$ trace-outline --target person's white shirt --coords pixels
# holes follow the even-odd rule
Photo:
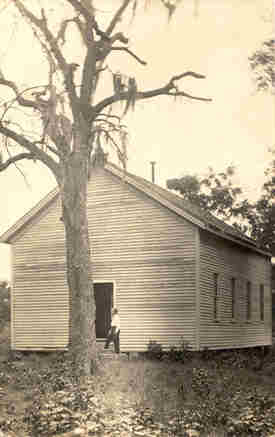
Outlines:
[[[119,314],[115,314],[112,318],[111,326],[114,327],[116,327],[116,331],[119,331],[120,329],[120,319],[118,315]]]

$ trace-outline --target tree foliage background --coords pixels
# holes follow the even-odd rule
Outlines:
[[[272,157],[270,164],[265,172],[266,180],[262,187],[260,197],[254,201],[248,200],[244,194],[242,188],[236,184],[235,180],[236,170],[234,166],[230,166],[223,172],[215,172],[211,167],[206,174],[202,176],[198,175],[186,175],[180,178],[171,179],[167,181],[167,188],[177,191],[184,199],[195,204],[200,208],[208,210],[218,218],[232,225],[255,240],[260,247],[270,252],[275,257],[275,204],[274,200],[275,194],[275,150],[270,151]]]
[[[275,39],[271,37],[271,39],[264,41],[262,45],[249,59],[250,63],[258,89],[262,91],[270,91],[274,92],[275,88]]]

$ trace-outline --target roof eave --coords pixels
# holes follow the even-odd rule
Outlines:
[[[205,229],[207,231],[224,239],[233,242],[238,245],[246,248],[253,251],[270,258],[272,257],[272,254],[256,246],[257,245],[250,244],[244,240],[238,239],[226,234],[222,231],[216,231],[206,226]]]
[[[32,208],[18,220],[8,229],[0,236],[0,243],[10,243],[19,232],[35,217],[39,214],[46,208],[48,207],[51,202],[55,200],[59,193],[57,186],[45,196]]]
[[[205,230],[222,238],[233,242],[239,245],[247,248],[260,254],[271,258],[271,254],[259,248],[251,242],[251,244],[243,239],[239,239],[227,234],[223,231],[217,230],[217,231],[210,227],[206,222],[195,217],[174,204],[156,192],[145,186],[135,179],[129,174],[112,165],[107,163],[104,168],[106,170],[113,175],[121,179],[148,196],[186,220],[199,227],[200,229]],[[56,187],[48,194],[12,226],[0,236],[0,242],[5,243],[10,243],[21,230],[36,216],[49,206],[50,203],[58,196],[59,192],[58,187]]]
[[[204,220],[200,220],[182,210],[182,209],[177,207],[166,199],[161,198],[158,194],[148,189],[140,184],[134,179],[125,172],[111,165],[106,164],[104,168],[112,174],[118,177],[123,179],[123,180],[146,194],[150,197],[157,201],[188,221],[198,226],[200,229],[205,230],[222,238],[227,240],[263,255],[271,258],[271,254],[259,248],[255,245],[253,245],[253,241],[249,242],[245,238],[241,239],[234,238],[233,236],[227,234],[223,231],[218,230],[216,231],[209,226]]]
[[[202,220],[200,220],[190,214],[189,214],[180,208],[174,205],[168,200],[163,198],[155,192],[148,189],[141,184],[126,173],[110,165],[106,164],[104,168],[108,171],[113,175],[118,177],[129,184],[133,186],[140,191],[146,194],[151,198],[155,200],[159,203],[176,213],[178,215],[184,218],[188,221],[204,229],[206,228],[205,222]]]

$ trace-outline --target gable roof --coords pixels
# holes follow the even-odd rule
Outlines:
[[[125,171],[115,165],[110,163],[105,163],[104,170],[117,177],[145,194],[173,212],[202,229],[203,229],[222,238],[233,242],[267,256],[271,256],[269,253],[259,248],[254,240],[248,237],[233,227],[227,224],[215,217],[209,212],[200,208],[172,192],[131,173]],[[58,197],[59,193],[58,187],[56,187],[22,217],[4,233],[0,237],[0,242],[8,243],[30,222],[39,214],[43,211],[48,208],[51,203]]]

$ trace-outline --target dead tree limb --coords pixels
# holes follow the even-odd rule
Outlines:
[[[136,93],[136,100],[141,100],[163,95],[176,97],[178,96],[182,96],[190,99],[208,102],[212,101],[212,99],[208,98],[190,95],[190,94],[183,91],[179,91],[177,86],[176,86],[175,82],[185,77],[190,76],[195,78],[202,79],[206,77],[201,74],[196,73],[192,71],[188,71],[186,72],[172,77],[168,83],[163,87],[147,91],[141,92],[141,91]],[[127,91],[117,94],[117,93],[111,96],[104,99],[93,107],[94,114],[100,114],[102,110],[116,102],[120,101],[129,100],[130,95],[128,91]]]
[[[29,160],[35,160],[35,155],[31,153],[20,153],[16,155],[11,157],[4,162],[2,163],[0,163],[0,172],[4,170],[9,167],[9,166],[18,162],[26,159]]]
[[[106,33],[109,37],[111,35],[116,26],[119,22],[124,12],[125,11],[132,0],[124,0],[122,4],[116,12],[113,17],[106,31]]]
[[[50,156],[40,148],[35,143],[30,141],[22,135],[21,135],[7,127],[0,121],[0,134],[4,135],[18,144],[30,152],[37,159],[38,159],[51,169],[55,176],[58,177],[60,172],[58,163]]]
[[[111,51],[124,51],[126,52],[137,60],[140,64],[145,65],[147,65],[147,62],[143,60],[139,57],[132,51],[126,47],[120,46],[115,46],[111,48]]]

